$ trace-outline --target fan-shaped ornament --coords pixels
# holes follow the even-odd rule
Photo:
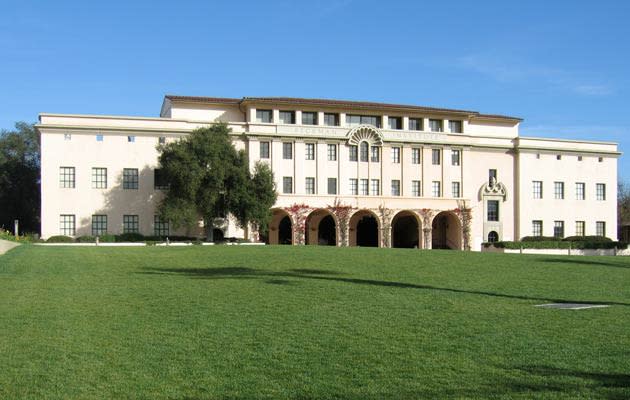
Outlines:
[[[347,136],[348,138],[348,143],[352,145],[358,145],[360,142],[365,141],[371,145],[382,146],[383,142],[383,136],[379,129],[371,125],[360,125],[350,130]]]

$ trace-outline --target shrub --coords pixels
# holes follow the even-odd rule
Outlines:
[[[124,233],[119,235],[115,236],[116,242],[139,242],[144,241],[144,237],[142,234],[138,233]]]
[[[93,243],[95,242],[95,238],[94,236],[86,235],[85,236],[81,236],[76,238],[76,242],[81,243]]]
[[[521,238],[521,242],[533,242],[554,241],[559,241],[560,239],[556,237],[542,236],[526,236]]]
[[[627,243],[621,242],[607,241],[591,242],[587,241],[573,242],[556,240],[554,241],[525,241],[515,242],[509,241],[490,243],[484,243],[483,246],[486,247],[494,246],[495,248],[514,249],[570,249],[614,249],[612,248],[625,249],[628,247]]]
[[[106,234],[99,236],[99,242],[106,243],[112,243],[116,241],[116,236],[111,234]]]
[[[74,241],[75,240],[71,237],[62,235],[58,235],[56,236],[52,236],[47,239],[46,242],[51,243],[73,243]]]
[[[612,242],[612,239],[608,238],[609,237],[597,236],[593,235],[591,236],[572,236],[564,238],[563,241],[580,242],[595,242],[599,243],[604,242]]]

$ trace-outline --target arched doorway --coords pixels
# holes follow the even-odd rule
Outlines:
[[[285,210],[280,209],[272,210],[272,219],[269,225],[268,244],[293,244],[293,225],[290,216]]]
[[[489,232],[487,240],[489,243],[493,243],[498,241],[499,240],[499,236],[497,232],[496,231],[493,231]]]
[[[314,211],[307,217],[306,224],[306,243],[310,245],[323,245],[336,246],[337,242],[336,222],[329,210],[319,209]]]
[[[216,242],[222,242],[224,239],[224,232],[223,230],[218,228],[214,228],[213,231],[213,240]]]
[[[462,230],[459,219],[453,212],[447,211],[442,211],[433,219],[432,228],[432,249],[462,249]]]
[[[395,215],[392,221],[392,247],[397,248],[421,248],[421,224],[417,215],[411,211],[401,211]]]
[[[378,218],[371,211],[365,210],[360,210],[353,215],[350,220],[350,246],[373,247],[379,247],[380,239]]]

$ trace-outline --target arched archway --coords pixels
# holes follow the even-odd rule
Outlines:
[[[488,233],[488,237],[487,240],[489,243],[493,243],[498,241],[499,240],[499,236],[497,232],[496,231],[492,231]]]
[[[436,215],[432,223],[432,249],[462,249],[462,228],[458,217],[452,211],[443,211]]]
[[[422,228],[420,219],[414,212],[405,210],[396,214],[392,220],[391,228],[392,230],[392,247],[397,248],[422,248]]]
[[[328,210],[322,209],[318,209],[309,214],[306,220],[306,244],[313,245],[324,245],[337,246],[337,226],[335,218]]]
[[[380,241],[380,230],[378,218],[374,213],[368,210],[360,210],[352,215],[349,226],[350,230],[350,237],[349,244],[350,246],[373,247],[379,247]]]
[[[287,211],[280,209],[274,209],[272,212],[272,219],[269,227],[268,244],[293,244],[293,224],[290,216]]]

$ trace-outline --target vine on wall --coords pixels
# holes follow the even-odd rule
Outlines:
[[[422,219],[423,241],[423,249],[430,249],[432,246],[432,221],[437,211],[426,208],[422,209],[418,210],[418,212]]]
[[[458,216],[462,225],[463,249],[468,251],[471,250],[471,246],[472,238],[471,240],[472,218],[472,209],[466,205],[465,201],[460,201],[462,202],[458,202],[458,207],[452,211]]]
[[[340,200],[336,198],[333,204],[327,207],[330,212],[335,215],[337,220],[339,236],[338,245],[345,247],[349,246],[349,239],[348,235],[349,231],[349,221],[353,210],[352,206],[343,204]]]
[[[391,218],[393,210],[386,208],[382,203],[378,208],[379,215],[381,220],[380,227],[381,225],[381,246],[386,248],[391,247],[390,239],[391,237]]]
[[[294,244],[303,245],[305,244],[305,240],[306,234],[305,230],[306,228],[306,219],[312,208],[305,204],[294,204],[291,206],[284,209],[291,215],[295,225],[293,241]]]

